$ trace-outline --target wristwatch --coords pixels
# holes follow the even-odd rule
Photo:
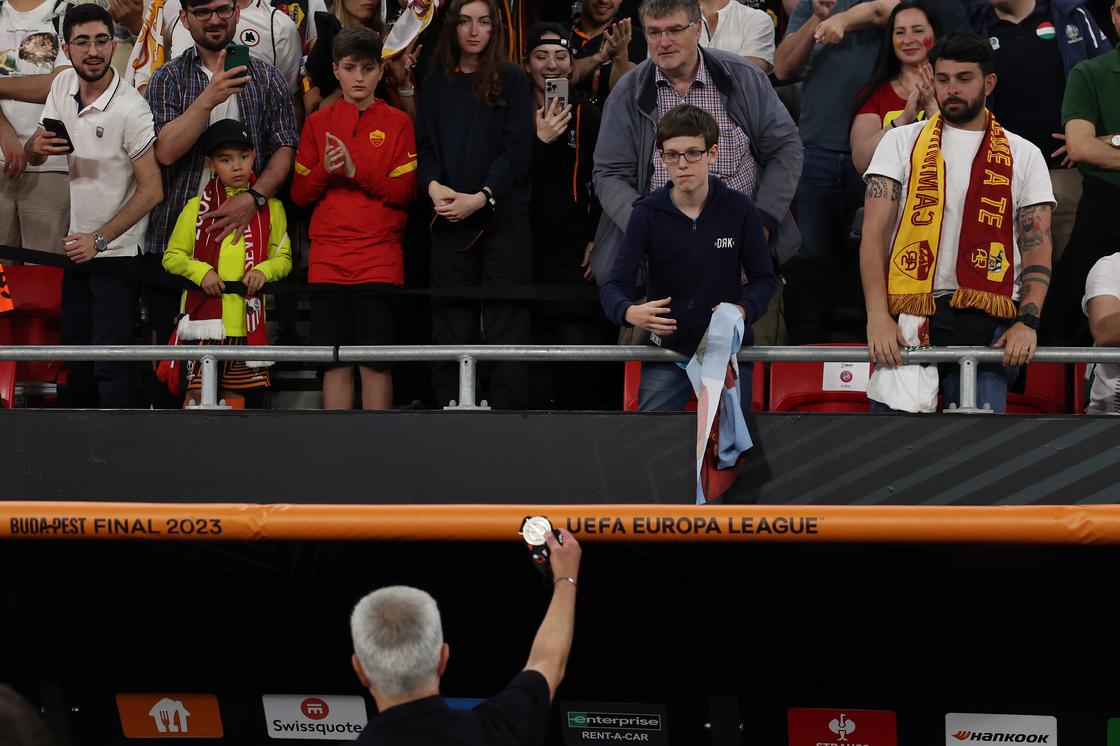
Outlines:
[[[1110,143],[1112,147],[1116,148],[1120,148],[1120,134],[1116,134],[1111,137]]]
[[[1016,317],[1015,321],[1023,324],[1029,328],[1037,331],[1040,325],[1040,317],[1036,315],[1028,313],[1022,313]]]
[[[253,198],[258,208],[263,208],[267,203],[267,198],[258,192],[251,188],[246,190],[249,195]]]
[[[109,249],[108,241],[98,232],[94,232],[92,236],[96,253],[101,253]]]
[[[483,187],[480,191],[485,196],[487,204],[491,209],[495,209],[497,204],[495,199],[492,193],[488,187]]]

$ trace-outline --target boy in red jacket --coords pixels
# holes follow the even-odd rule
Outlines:
[[[391,345],[395,340],[398,300],[392,289],[404,285],[402,240],[409,205],[416,196],[416,147],[411,118],[375,97],[375,89],[382,76],[381,43],[376,33],[363,27],[342,30],[332,43],[333,70],[340,83],[342,99],[311,114],[304,127],[296,160],[291,197],[300,206],[316,202],[310,226],[309,282],[322,285],[324,291],[311,295],[311,340],[313,345]],[[392,379],[390,365],[360,365],[363,409],[389,409],[392,404]],[[325,409],[351,409],[354,397],[353,365],[343,364],[328,368],[323,375],[323,405]]]

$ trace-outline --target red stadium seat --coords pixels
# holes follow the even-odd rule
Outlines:
[[[1084,414],[1089,402],[1089,391],[1087,387],[1086,375],[1088,367],[1087,363],[1077,363],[1074,365],[1073,394],[1073,412],[1076,414]]]
[[[1009,392],[1005,411],[1010,414],[1064,414],[1070,412],[1069,392],[1069,366],[1063,363],[1028,363],[1026,373],[1026,383],[1022,394]]]
[[[826,391],[823,386],[824,362],[775,362],[770,365],[770,411],[829,412],[868,412],[870,405],[865,391],[834,390]],[[848,345],[810,345],[815,347],[826,346],[852,346]]]
[[[0,315],[0,345],[58,345],[61,311],[61,286],[62,270],[52,267],[33,265],[5,266],[5,273],[15,307],[12,311]],[[22,361],[16,365],[16,380],[21,383],[60,384],[64,377],[63,363],[59,361]]]
[[[14,405],[14,395],[16,376],[16,361],[0,361],[0,408],[12,408]]]
[[[637,361],[626,361],[624,368],[623,411],[638,411],[638,399],[641,371],[641,363]],[[764,363],[756,362],[753,366],[751,411],[763,411],[765,398],[765,380],[766,368]],[[685,411],[697,411],[697,401],[694,394],[685,406]]]

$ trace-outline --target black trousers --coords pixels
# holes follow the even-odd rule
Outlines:
[[[181,300],[181,290],[160,285],[146,284],[143,288],[144,303],[148,313],[148,333],[155,345],[167,345],[178,318]],[[149,395],[148,406],[157,409],[180,409],[183,404],[181,397],[173,397],[164,383],[157,379],[153,370],[149,375],[148,387]],[[158,276],[162,273],[162,254],[144,254],[139,258],[145,270]]]
[[[1043,325],[1040,335],[1046,345],[1077,346],[1091,346],[1093,342],[1088,327],[1088,320],[1081,308],[1088,273],[1100,258],[1120,251],[1120,187],[1086,176],[1083,180],[1083,193],[1078,205],[1074,227],[1065,251],[1053,274],[1053,282],[1042,313]]]
[[[66,270],[62,279],[60,343],[64,345],[100,346],[105,345],[128,345],[133,343],[137,308],[138,290],[135,282],[105,274],[89,274]],[[67,366],[68,376],[66,385],[60,396],[60,403],[66,408],[131,408],[136,406],[136,381],[132,364],[119,362],[85,362],[71,361]],[[133,259],[93,259],[97,262],[129,262]]]
[[[530,284],[532,276],[532,257],[531,234],[527,217],[502,215],[478,242],[466,251],[457,251],[458,247],[442,243],[436,235],[431,238],[431,284],[433,288],[494,287]],[[521,301],[456,299],[433,297],[431,306],[433,333],[438,345],[522,345],[530,343],[530,318],[527,304]],[[525,363],[500,363],[480,368],[476,393],[478,400],[486,399],[492,407],[502,409],[526,409],[529,403],[527,368]],[[441,406],[458,397],[458,365],[441,363],[435,370],[436,393]]]

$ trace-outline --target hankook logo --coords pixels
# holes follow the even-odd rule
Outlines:
[[[962,730],[952,733],[952,737],[960,741],[1015,743],[1050,743],[1049,734],[997,732],[986,732]]]

